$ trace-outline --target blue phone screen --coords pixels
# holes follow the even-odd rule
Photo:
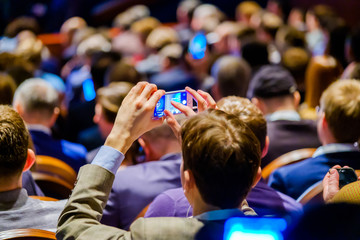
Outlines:
[[[154,117],[159,118],[165,116],[164,111],[166,109],[170,111],[170,112],[174,114],[178,114],[182,113],[171,104],[171,101],[178,102],[184,105],[187,105],[187,92],[176,92],[178,93],[165,94],[158,102],[155,108],[154,113]]]
[[[202,33],[198,33],[190,40],[189,47],[189,51],[194,59],[200,59],[204,58],[207,44],[206,36]]]

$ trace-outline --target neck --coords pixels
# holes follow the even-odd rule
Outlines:
[[[0,192],[2,192],[14,190],[20,188],[22,188],[22,175],[19,176],[21,177],[16,176],[7,178],[3,181],[3,179],[0,179]]]
[[[209,204],[205,203],[200,195],[199,196],[195,198],[192,205],[193,209],[193,216],[196,216],[206,212],[217,210],[220,210],[220,208]]]

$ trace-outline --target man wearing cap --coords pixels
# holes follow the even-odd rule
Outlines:
[[[296,110],[297,110],[300,100],[300,96],[294,79],[289,72],[280,66],[272,65],[266,65],[256,73],[251,81],[252,88],[249,89],[248,96],[257,107],[262,111],[265,116],[267,121],[268,135],[270,141],[268,153],[261,161],[262,168],[281,155],[296,149],[307,148],[315,148],[321,145],[317,136],[316,123],[310,120],[302,120]]]

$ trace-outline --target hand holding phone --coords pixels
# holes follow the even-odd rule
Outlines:
[[[164,116],[165,116],[164,111],[165,110],[169,110],[172,114],[176,115],[177,114],[181,114],[182,112],[171,104],[172,101],[183,105],[188,106],[192,109],[193,105],[193,101],[192,97],[188,92],[184,90],[180,90],[180,91],[167,92],[158,102],[156,105],[154,112],[153,118],[160,118]]]

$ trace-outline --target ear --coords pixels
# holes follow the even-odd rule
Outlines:
[[[294,105],[296,109],[297,109],[299,105],[301,100],[301,96],[299,92],[297,91],[295,91],[293,95],[294,97]]]
[[[28,149],[27,153],[27,157],[25,165],[23,169],[23,172],[27,171],[32,167],[35,162],[36,159],[35,156],[34,152],[30,149]]]
[[[265,145],[263,149],[262,148],[262,153],[261,158],[264,158],[268,152],[269,146],[270,141],[268,136],[266,136],[265,143]]]
[[[17,103],[19,102],[14,102],[13,106],[14,104],[14,110],[15,108],[16,112],[18,112],[21,117],[23,114],[23,109],[21,105],[22,104]]]
[[[264,105],[260,99],[255,97],[254,96],[251,100],[251,102],[261,110],[263,114],[265,114],[265,110],[266,110]]]
[[[195,187],[195,182],[194,177],[191,170],[185,170],[184,173],[184,177],[183,186],[184,192],[188,192]]]
[[[57,107],[55,107],[54,110],[52,117],[51,115],[50,126],[48,127],[52,127],[55,123],[60,113],[60,109]]]
[[[256,176],[253,183],[252,188],[254,188],[260,180],[261,178],[261,167],[259,166]]]

